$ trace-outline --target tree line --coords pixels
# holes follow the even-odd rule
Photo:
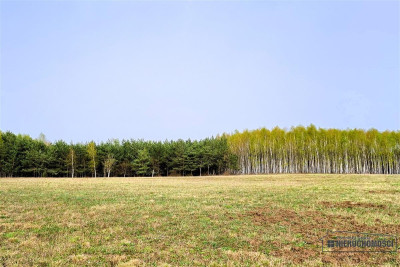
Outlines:
[[[241,174],[296,173],[327,173],[344,174],[351,173],[396,174],[400,173],[400,131],[380,131],[373,129],[367,131],[358,129],[345,130],[316,128],[313,124],[307,127],[299,126],[288,130],[277,127],[271,130],[264,128],[251,131],[236,132],[197,141],[183,140],[158,142],[139,140],[111,140],[96,144],[95,142],[68,144],[62,140],[52,143],[48,142],[43,134],[36,139],[26,135],[16,135],[10,132],[0,132],[0,176],[5,177],[91,177],[130,176],[188,176],[217,175],[226,173]]]
[[[0,176],[5,177],[91,177],[130,176],[181,176],[214,175],[222,174],[233,168],[236,160],[229,152],[227,138],[223,136],[214,138],[209,138],[199,141],[183,140],[158,142],[138,140],[111,140],[97,144],[95,142],[68,144],[61,140],[53,143],[47,142],[43,134],[39,138],[34,139],[27,135],[16,135],[10,132],[0,133]]]
[[[313,125],[306,127],[299,126],[286,130],[277,127],[271,130],[263,128],[251,131],[236,132],[227,137],[230,150],[238,159],[238,169],[234,173],[247,174],[274,173],[330,173],[339,174],[358,173],[381,174],[400,174],[400,131],[388,131],[380,132],[375,129],[371,129],[367,131],[358,129],[341,130],[335,129],[318,129]]]

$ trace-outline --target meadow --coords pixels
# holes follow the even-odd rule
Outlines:
[[[367,266],[376,265],[395,266],[400,264],[400,253],[322,253],[320,238],[329,230],[355,231],[375,233],[400,234],[400,175],[360,175],[280,174],[274,175],[188,177],[124,178],[0,178],[0,266],[234,266],[299,266],[346,265]]]

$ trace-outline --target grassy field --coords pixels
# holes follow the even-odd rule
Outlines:
[[[264,175],[260,176],[248,176],[161,178],[36,179],[32,178],[0,179],[0,266],[168,266],[185,265],[192,266],[301,265],[400,265],[400,255],[396,253],[321,253],[320,238],[329,230],[336,230],[394,234],[400,234],[400,175]]]

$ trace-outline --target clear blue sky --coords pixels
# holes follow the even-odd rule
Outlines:
[[[313,122],[317,127],[354,128],[400,130],[399,2],[392,1],[272,2],[163,2],[43,1],[39,2],[19,1],[1,1],[1,100],[0,129],[37,137],[42,131],[51,142],[60,139],[77,142],[90,140],[105,141],[110,138],[141,138],[155,140],[186,138],[198,139],[224,132],[263,127],[307,125]]]

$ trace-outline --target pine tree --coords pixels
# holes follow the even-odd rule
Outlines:
[[[145,148],[138,151],[138,155],[136,159],[133,162],[132,167],[138,176],[145,176],[149,175],[150,169],[150,156],[148,150]]]

